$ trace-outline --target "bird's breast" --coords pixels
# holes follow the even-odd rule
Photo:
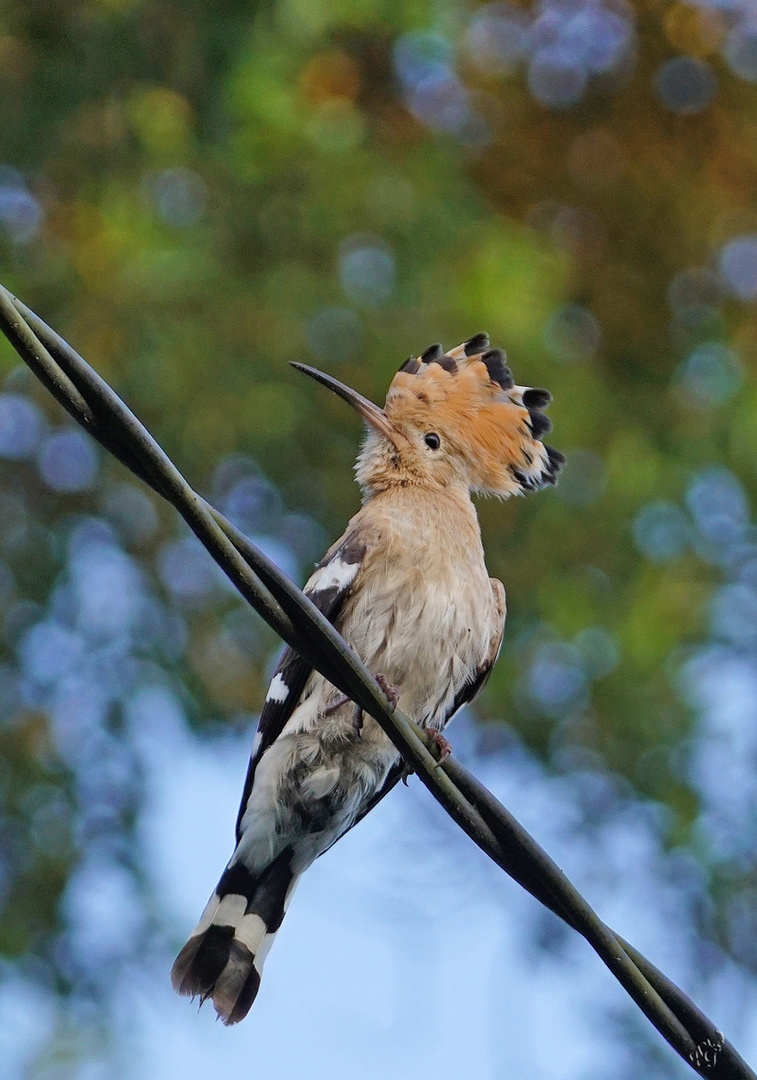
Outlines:
[[[493,630],[493,595],[482,556],[465,564],[449,562],[442,557],[421,560],[391,551],[367,569],[343,616],[341,632],[374,674],[380,673],[400,690],[399,707],[421,723],[441,725],[458,690],[470,680],[488,652]]]

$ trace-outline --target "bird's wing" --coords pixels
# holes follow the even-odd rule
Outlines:
[[[459,690],[442,725],[442,729],[463,705],[472,702],[487,682],[501,649],[504,634],[506,611],[506,599],[503,583],[496,579],[489,579],[495,601],[496,619],[487,655],[474,673],[472,679]],[[400,760],[389,771],[382,787],[377,791],[361,813],[356,818],[349,828],[353,827],[387,795],[402,777],[406,768],[404,760]]]
[[[495,601],[497,617],[494,626],[487,655],[473,675],[472,679],[459,690],[444,723],[446,725],[455,713],[464,705],[472,702],[485,685],[489,678],[500,652],[504,634],[506,611],[506,602],[504,586],[499,580],[491,578],[490,583]]]
[[[238,842],[240,838],[241,822],[252,787],[256,767],[263,754],[279,736],[299,701],[312,670],[312,666],[288,646],[283,653],[269,687],[255,735],[236,827]],[[347,533],[328,552],[304,587],[304,592],[330,622],[335,623],[348,596],[354,587],[367,547],[357,536]]]

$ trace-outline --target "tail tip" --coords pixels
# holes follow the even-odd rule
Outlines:
[[[208,999],[212,1000],[219,1020],[227,1027],[236,1024],[247,1015],[259,990],[261,975],[255,964],[255,956],[247,946],[233,938],[234,927],[211,926],[208,931],[190,938],[176,957],[170,975],[172,987],[179,995],[200,998],[200,1007]]]

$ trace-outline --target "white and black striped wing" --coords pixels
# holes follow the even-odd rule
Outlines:
[[[252,788],[256,766],[262,755],[279,736],[300,699],[312,669],[311,665],[288,646],[283,653],[269,687],[255,735],[236,827],[237,842],[240,838],[241,821]],[[365,544],[357,537],[348,535],[331,548],[305,586],[304,592],[330,622],[335,623],[346,599],[354,587],[366,549]]]

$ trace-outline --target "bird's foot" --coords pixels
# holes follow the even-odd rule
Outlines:
[[[395,708],[401,694],[399,688],[389,682],[382,673],[377,673],[375,677],[377,682],[386,696],[391,708]],[[364,712],[359,706],[355,705],[352,722],[355,735],[360,737],[364,722]],[[342,695],[325,709],[325,715],[330,716],[350,700],[346,695]]]
[[[452,752],[452,744],[435,728],[427,728],[426,733],[429,739],[438,752],[437,766],[441,765]]]
[[[354,705],[352,724],[355,735],[359,738],[363,726],[364,718],[363,710],[357,705]],[[331,703],[324,711],[325,716],[331,716],[351,700],[347,695],[341,695]]]
[[[364,714],[360,706],[355,705],[353,710],[352,725],[355,735],[359,737],[362,730],[364,719]],[[328,717],[332,715],[351,700],[347,695],[341,695],[324,710],[324,715]]]
[[[324,710],[324,716],[330,716],[339,710],[342,706],[350,701],[350,698],[346,695],[342,694]]]
[[[382,673],[377,673],[375,677],[378,684],[386,696],[388,701],[392,708],[396,707],[401,693],[399,688],[395,685],[389,682]]]

